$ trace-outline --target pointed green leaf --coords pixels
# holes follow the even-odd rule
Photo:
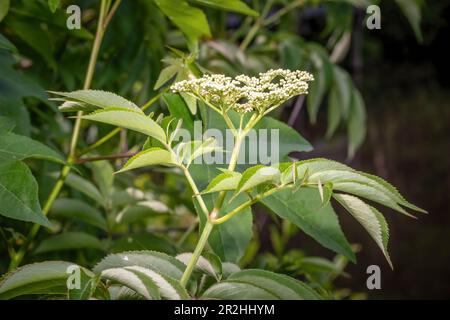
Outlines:
[[[154,251],[144,250],[142,251],[133,251],[111,254],[106,257],[94,267],[94,272],[99,274],[104,270],[112,268],[116,268],[132,266],[139,266],[150,269],[161,274],[166,275],[172,278],[180,280],[186,266],[184,264],[173,257],[163,253]]]
[[[98,279],[93,273],[83,268],[80,268],[79,273],[79,287],[75,286],[71,288],[68,287],[68,299],[73,300],[87,300],[91,298],[95,291],[97,285]]]
[[[194,121],[192,116],[189,112],[189,106],[184,98],[179,94],[170,94],[168,93],[163,95],[163,99],[169,110],[171,115],[172,116],[178,119],[183,119],[183,127],[192,132],[194,128]]]
[[[63,164],[65,163],[64,158],[58,153],[52,149],[41,143],[25,136],[15,134],[11,132],[2,132],[0,135],[0,162],[3,164],[10,162],[32,158],[47,160]]]
[[[326,134],[327,138],[331,138],[339,126],[341,119],[341,108],[339,104],[341,102],[339,98],[339,93],[336,87],[337,86],[333,86],[328,99],[328,114],[327,112],[328,120],[328,126]]]
[[[241,174],[237,172],[226,171],[218,175],[211,181],[207,187],[202,193],[207,194],[205,193],[210,193],[224,191],[234,190],[236,189],[241,178]]]
[[[177,164],[173,158],[172,154],[168,151],[161,148],[154,147],[141,152],[129,159],[122,169],[118,171],[118,173],[138,168],[154,165],[158,165],[173,166]]]
[[[75,111],[89,112],[93,111],[98,110],[98,108],[94,106],[82,102],[74,101],[64,101],[64,99],[57,98],[53,98],[49,100],[56,101],[63,101],[63,103],[58,107],[59,111],[64,112],[77,112]]]
[[[334,64],[333,72],[334,78],[333,82],[336,90],[339,101],[339,105],[341,109],[342,115],[344,119],[348,119],[350,111],[350,107],[352,102],[352,80],[348,73],[343,69],[335,65]]]
[[[99,188],[100,192],[102,196],[105,200],[107,202],[110,198],[114,190],[113,183],[114,185],[114,168],[111,163],[112,162],[105,160],[100,161],[95,161],[87,163],[87,166],[91,169],[92,173],[93,180]]]
[[[329,182],[322,185],[322,196],[321,194],[322,206],[328,205],[327,204],[329,203],[333,193],[333,184]]]
[[[237,281],[231,281],[227,280],[215,284],[210,287],[203,293],[201,297],[202,299],[233,300],[279,300],[279,297],[272,293],[254,284],[244,283]]]
[[[280,191],[262,200],[262,203],[268,208],[282,218],[290,221],[325,247],[342,254],[350,259],[351,261],[355,261],[355,256],[344,234],[341,229],[338,218],[330,204],[328,204],[322,207],[320,197],[317,191],[309,188],[301,188],[293,194],[291,190]]]
[[[142,113],[136,112],[128,109],[118,108],[106,108],[84,116],[83,119],[85,119],[113,125],[143,133],[156,139],[163,143],[166,143],[166,135],[163,129],[153,120]]]
[[[315,80],[311,83],[308,95],[307,96],[307,107],[310,120],[311,123],[316,123],[318,111],[323,99],[326,89],[326,82],[325,73],[320,71],[314,75]]]
[[[21,162],[14,162],[0,165],[0,215],[17,220],[26,221],[36,223],[48,227],[52,226],[50,222],[44,215],[41,210],[38,197],[38,186],[36,181],[29,168]]]
[[[175,65],[168,65],[170,66],[164,68],[161,72],[154,87],[154,90],[158,90],[161,87],[176,75],[179,71],[179,66]]]
[[[48,3],[50,10],[54,13],[60,5],[60,0],[48,0]]]
[[[388,252],[388,245],[389,233],[388,226],[382,214],[376,209],[368,205],[358,198],[350,195],[340,194],[335,194],[334,197],[359,223],[363,226],[381,249],[389,264],[393,268]]]
[[[180,93],[181,98],[182,97],[188,108],[191,113],[191,114],[195,115],[197,112],[197,98],[190,94],[186,93]]]
[[[399,212],[408,216],[412,216],[405,211],[402,207],[398,205],[396,201],[392,199],[389,195],[372,186],[362,183],[355,182],[351,181],[344,181],[342,182],[336,182],[334,185],[334,189],[343,192],[355,195],[359,197],[362,197],[372,201],[376,202],[393,209]]]
[[[91,110],[99,109],[114,108],[118,108],[127,109],[135,111],[139,113],[143,113],[141,109],[136,105],[132,102],[114,93],[100,90],[94,90],[88,89],[86,90],[81,90],[70,92],[55,92],[51,91],[50,93],[63,97],[65,101],[76,102],[83,106],[89,105],[93,108]]]
[[[310,177],[314,173],[326,170],[345,170],[352,171],[353,169],[341,163],[334,161],[326,159],[320,158],[314,158],[316,159],[311,159],[297,162],[297,176],[300,178],[305,176],[305,172],[308,171]],[[326,179],[321,181],[326,182]]]
[[[281,174],[280,179],[281,184],[284,185],[291,183],[295,183],[296,182],[298,178],[297,174],[296,165],[294,162],[287,167],[284,169],[283,170],[280,166],[280,170],[282,170]]]
[[[316,183],[319,179],[323,182],[329,182],[333,183],[333,189],[354,194],[368,199],[384,205],[406,215],[410,216],[405,210],[398,205],[398,203],[403,204],[401,198],[395,188],[389,188],[388,184],[382,184],[378,180],[373,178],[374,176],[369,176],[353,170],[329,170],[325,169],[325,170],[311,174],[308,180],[309,182]]]
[[[364,140],[366,135],[366,114],[365,105],[361,95],[357,89],[353,89],[352,98],[349,117],[348,122],[348,127],[347,127],[349,139],[348,154],[349,158],[353,158],[354,155],[357,149],[360,147]]]
[[[214,152],[219,152],[223,151],[217,144],[216,140],[213,138],[209,138],[203,141],[197,140],[187,142],[183,142],[177,145],[175,149],[175,153],[177,154],[178,162],[183,163],[188,167],[192,164],[194,160],[206,154]],[[202,159],[199,159],[199,162],[202,163]]]
[[[147,299],[160,299],[161,297],[172,300],[187,299],[189,296],[183,287],[175,280],[161,274],[150,269],[138,266],[128,266],[130,267],[118,268],[113,268],[102,271],[102,277],[118,282],[132,289],[143,296]]]
[[[126,268],[113,268],[102,271],[101,277],[108,279],[114,282],[119,283],[133,290],[145,298],[149,300],[160,300],[161,297],[158,288],[156,284],[151,277],[140,271],[131,269]],[[146,269],[153,273],[153,271]]]
[[[243,173],[236,190],[236,194],[246,191],[259,185],[264,183],[273,182],[277,182],[280,178],[280,171],[278,168],[265,166],[261,165],[257,165],[248,169]]]
[[[4,0],[0,2],[0,23],[4,18],[4,17],[8,14],[10,5],[10,0]]]
[[[424,2],[420,0],[396,0],[397,5],[398,5],[408,20],[415,34],[418,41],[421,42],[423,41],[422,31],[420,26],[422,17],[421,16],[421,4]]]
[[[288,276],[264,270],[252,269],[248,269],[233,274],[227,279],[255,285],[270,292],[283,300],[316,300],[321,298],[314,290],[304,283]]]
[[[381,178],[377,176],[362,172],[357,172],[360,174],[376,182],[381,185],[387,190],[388,190],[393,198],[394,199],[400,204],[412,210],[423,213],[427,213],[427,211],[422,209],[407,201],[393,185]]]
[[[1,34],[0,35],[0,49],[4,49],[14,53],[17,53],[18,51],[14,44],[9,41],[6,37]],[[1,18],[0,20],[1,22]]]
[[[67,294],[67,279],[71,274],[73,268],[82,268],[73,263],[60,261],[47,261],[23,266],[14,271],[7,274],[0,280],[0,300],[5,299],[11,299],[21,295],[40,294],[52,294],[63,295]],[[88,274],[90,274],[88,270],[83,270]]]

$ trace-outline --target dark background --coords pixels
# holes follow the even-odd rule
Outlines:
[[[387,298],[417,299],[450,298],[450,211],[449,205],[450,183],[450,70],[449,66],[450,52],[449,48],[450,38],[450,5],[448,1],[427,1],[433,3],[424,7],[422,28],[425,41],[418,43],[405,18],[387,2],[381,9],[382,21],[381,30],[369,30],[356,25],[353,50],[346,62],[347,66],[363,93],[367,108],[368,132],[365,144],[350,163],[353,167],[379,175],[398,187],[405,197],[428,211],[428,215],[419,215],[417,221],[384,208],[385,215],[390,227],[390,251],[395,270],[391,270],[372,241],[358,224],[348,215],[340,214],[341,223],[350,241],[362,245],[362,249],[357,255],[358,263],[349,265],[347,271],[353,276],[349,279],[341,278],[337,285],[368,293],[370,299]],[[341,161],[346,161],[346,142],[344,135],[321,145],[305,157],[322,156]],[[297,123],[297,129],[312,142],[322,137],[326,129],[326,115],[324,111],[318,125],[310,126],[305,113]],[[382,272],[382,289],[369,291],[366,286],[366,267],[372,264],[380,265]],[[291,242],[293,247],[300,245],[310,254],[331,255],[305,236],[300,235]],[[355,61],[363,61],[361,66],[355,65]],[[363,41],[361,45],[355,41]]]

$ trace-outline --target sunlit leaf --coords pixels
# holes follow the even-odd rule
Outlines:
[[[121,170],[117,172],[122,172],[138,168],[154,165],[160,165],[173,166],[177,164],[173,157],[172,153],[166,150],[159,148],[155,147],[143,151],[130,158]]]
[[[106,108],[84,116],[83,119],[85,119],[99,122],[109,124],[143,133],[158,140],[163,143],[166,143],[166,135],[163,129],[153,120],[142,113],[133,111],[129,109],[119,108]]]
[[[58,92],[50,91],[50,93],[63,97],[64,100],[69,102],[78,103],[81,111],[90,111],[99,109],[114,108],[118,108],[129,109],[137,112],[142,113],[141,109],[136,105],[132,102],[114,93],[100,90],[95,90],[88,89],[84,90],[80,90],[71,92]],[[62,111],[76,111],[77,104],[72,105],[64,105],[59,109]]]

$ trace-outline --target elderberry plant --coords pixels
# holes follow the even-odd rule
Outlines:
[[[388,253],[389,226],[380,211],[366,201],[380,204],[409,216],[407,209],[419,212],[425,211],[407,201],[392,185],[380,178],[351,168],[344,164],[322,158],[299,161],[294,160],[266,165],[244,166],[243,171],[238,165],[239,154],[246,151],[242,147],[246,136],[261,123],[268,114],[292,97],[308,93],[308,84],[314,80],[312,75],[304,71],[271,70],[256,77],[242,75],[232,78],[221,75],[208,75],[178,82],[171,86],[172,94],[184,94],[196,99],[205,107],[204,114],[216,113],[233,135],[234,143],[229,151],[215,139],[177,141],[183,126],[183,119],[172,116],[147,114],[133,103],[113,93],[93,90],[82,90],[71,92],[53,92],[63,103],[59,109],[64,112],[83,111],[83,119],[121,127],[141,133],[148,137],[142,150],[129,159],[118,173],[150,166],[164,166],[183,174],[192,191],[200,222],[200,236],[193,252],[182,253],[175,256],[153,251],[130,251],[108,255],[91,270],[66,262],[51,261],[27,265],[6,276],[0,284],[0,298],[12,298],[22,294],[32,293],[23,284],[28,275],[41,272],[41,277],[35,281],[52,287],[52,294],[67,294],[68,298],[81,299],[95,298],[102,299],[144,298],[149,299],[188,299],[192,298],[215,299],[321,299],[321,295],[309,285],[293,278],[264,270],[251,269],[243,270],[227,260],[226,252],[232,240],[223,241],[218,245],[213,233],[225,234],[227,224],[235,223],[231,235],[238,232],[240,217],[249,212],[254,204],[261,203],[280,217],[290,221],[321,244],[354,260],[354,254],[343,233],[331,205],[332,198],[348,211],[366,230],[381,250],[391,267],[392,263]],[[193,161],[211,153],[226,153],[230,156],[225,168],[217,165],[214,177],[201,189],[191,171]],[[67,274],[68,267],[76,272]],[[210,249],[204,250],[209,242]]]

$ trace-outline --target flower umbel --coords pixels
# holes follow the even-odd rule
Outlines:
[[[254,111],[262,113],[271,108],[275,108],[294,96],[308,93],[308,82],[314,80],[313,76],[309,73],[304,71],[294,71],[279,69],[275,70],[270,70],[265,73],[260,73],[258,77],[251,77],[244,75],[240,75],[234,78],[229,77],[219,74],[205,75],[201,78],[190,80],[186,80],[175,83],[171,88],[173,92],[180,92],[189,93],[224,111],[232,109],[238,112],[242,113]]]

